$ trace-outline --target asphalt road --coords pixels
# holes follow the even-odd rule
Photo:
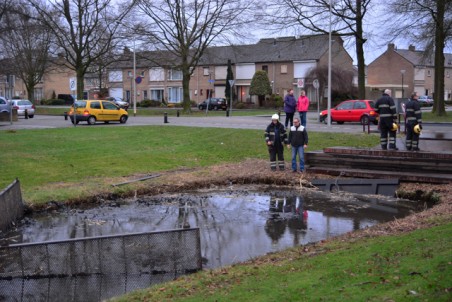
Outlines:
[[[131,113],[126,124],[122,124],[111,122],[109,124],[99,123],[91,126],[84,122],[82,122],[76,126],[80,128],[87,127],[119,127],[156,125],[167,126],[213,127],[223,128],[256,129],[264,130],[271,121],[271,116],[234,116],[234,112],[230,117],[222,116],[210,116],[182,117],[169,116],[166,124],[163,114],[160,116],[134,116]],[[20,116],[18,121],[12,123],[8,122],[0,122],[0,131],[5,130],[37,129],[75,127],[69,120],[65,120],[63,116],[40,115],[36,115],[31,119],[26,119]],[[340,125],[333,123],[329,126],[317,121],[317,112],[308,112],[307,130],[318,132],[331,132],[358,133],[367,132],[367,128],[358,123],[347,123]],[[424,123],[423,133],[436,132],[450,132],[452,129],[452,123]],[[372,124],[370,127],[371,132],[378,132],[377,126]],[[286,116],[282,116],[283,123]]]

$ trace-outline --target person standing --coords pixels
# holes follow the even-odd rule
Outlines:
[[[276,171],[277,165],[282,172],[285,168],[284,157],[284,144],[288,144],[286,131],[283,125],[279,121],[279,117],[276,113],[272,117],[272,121],[267,127],[265,131],[265,139],[268,149],[270,157],[270,166],[272,171]],[[278,158],[278,163],[276,162]]]
[[[413,92],[410,99],[406,105],[406,126],[407,124],[406,133],[406,139],[405,144],[407,150],[420,151],[419,146],[419,133],[414,132],[414,128],[417,124],[422,130],[422,112],[418,101],[419,95],[418,97],[417,92]]]
[[[308,98],[305,94],[305,90],[301,90],[300,95],[298,99],[297,105],[297,109],[299,113],[301,124],[304,127],[306,127],[307,112],[309,107],[309,104],[310,102]]]
[[[300,173],[304,172],[304,150],[308,145],[308,134],[305,127],[302,125],[300,125],[300,121],[298,118],[294,118],[294,125],[290,128],[289,137],[288,141],[290,145],[288,146],[292,148],[292,171],[297,173],[297,153],[299,158],[299,171]]]
[[[286,129],[290,123],[290,126],[294,125],[293,124],[293,119],[297,104],[296,100],[293,94],[293,89],[289,89],[288,94],[285,96],[284,101],[284,111],[286,115],[285,124]]]
[[[377,101],[375,105],[375,110],[379,115],[380,141],[381,146],[382,150],[388,150],[388,138],[389,140],[389,150],[399,150],[396,147],[396,135],[397,131],[392,131],[393,123],[396,123],[397,119],[396,107],[392,98],[390,89],[386,89],[381,97]]]

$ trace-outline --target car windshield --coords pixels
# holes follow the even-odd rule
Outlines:
[[[21,100],[16,103],[20,106],[21,104],[22,106],[27,105],[32,105],[32,103],[28,100]]]
[[[76,101],[75,103],[75,107],[78,108],[86,108],[86,102],[84,101]]]

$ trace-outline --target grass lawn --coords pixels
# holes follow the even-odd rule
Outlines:
[[[136,127],[85,127],[53,129],[5,131],[0,132],[0,143],[2,147],[0,183],[0,188],[4,188],[17,177],[20,181],[24,199],[27,203],[36,204],[52,201],[64,201],[74,198],[81,198],[103,192],[113,192],[133,189],[133,185],[114,188],[110,185],[123,181],[125,177],[150,174],[165,170],[200,167],[229,162],[238,162],[248,158],[267,158],[268,154],[264,143],[263,130],[228,129],[166,126],[140,126]],[[351,146],[370,147],[379,142],[375,135],[360,134],[354,135],[311,132],[309,150],[319,150],[329,146]]]

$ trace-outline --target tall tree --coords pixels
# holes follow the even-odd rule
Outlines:
[[[317,33],[329,33],[330,26],[335,35],[354,38],[356,46],[356,54],[358,70],[358,96],[361,100],[365,98],[365,68],[364,45],[367,41],[364,29],[364,20],[370,8],[371,0],[344,0],[340,1],[322,0],[279,0],[274,2],[269,8],[271,13],[270,19],[272,23],[279,24],[281,29],[294,28],[292,27],[301,25],[306,30]],[[331,13],[331,23],[326,20],[330,20],[330,11]]]
[[[234,97],[234,93],[231,88],[232,88],[230,83],[229,81],[234,79],[232,68],[232,64],[230,58],[228,61],[227,73],[225,87],[225,95],[228,100],[228,103],[233,101]],[[231,93],[232,91],[232,95]]]
[[[220,38],[239,30],[239,25],[253,21],[245,16],[253,4],[253,0],[245,2],[238,0],[138,0],[138,6],[146,19],[147,24],[141,27],[140,37],[147,37],[172,54],[176,59],[170,68],[180,70],[182,74],[183,98],[184,111],[189,112],[191,107],[189,91],[189,85],[190,77],[207,47]]]
[[[257,95],[259,99],[259,106],[262,106],[264,101],[265,95],[268,95],[272,93],[272,90],[270,82],[266,71],[261,70],[257,70],[259,71],[256,71],[251,81],[249,94],[252,95]]]
[[[3,18],[2,25],[6,28],[0,36],[4,49],[5,55],[9,58],[14,60],[11,72],[23,81],[27,90],[27,97],[34,103],[34,87],[41,81],[48,66],[49,50],[52,36],[48,28],[35,19],[36,15],[30,7],[20,2],[16,2],[12,10]]]
[[[446,45],[452,41],[452,0],[393,0],[391,3],[392,10],[398,19],[392,24],[398,24],[392,28],[392,37],[410,38],[424,47],[425,51],[424,58],[429,58],[434,56],[434,85],[435,103],[432,111],[439,116],[446,115],[444,99],[444,93],[445,59],[444,52]]]
[[[31,5],[38,11],[40,20],[52,31],[56,38],[56,45],[58,50],[65,59],[63,64],[70,69],[75,71],[77,79],[77,98],[82,99],[84,90],[84,76],[92,65],[101,57],[115,47],[116,40],[115,33],[123,26],[121,23],[133,7],[133,2],[125,2],[115,10],[114,0],[28,0]]]

